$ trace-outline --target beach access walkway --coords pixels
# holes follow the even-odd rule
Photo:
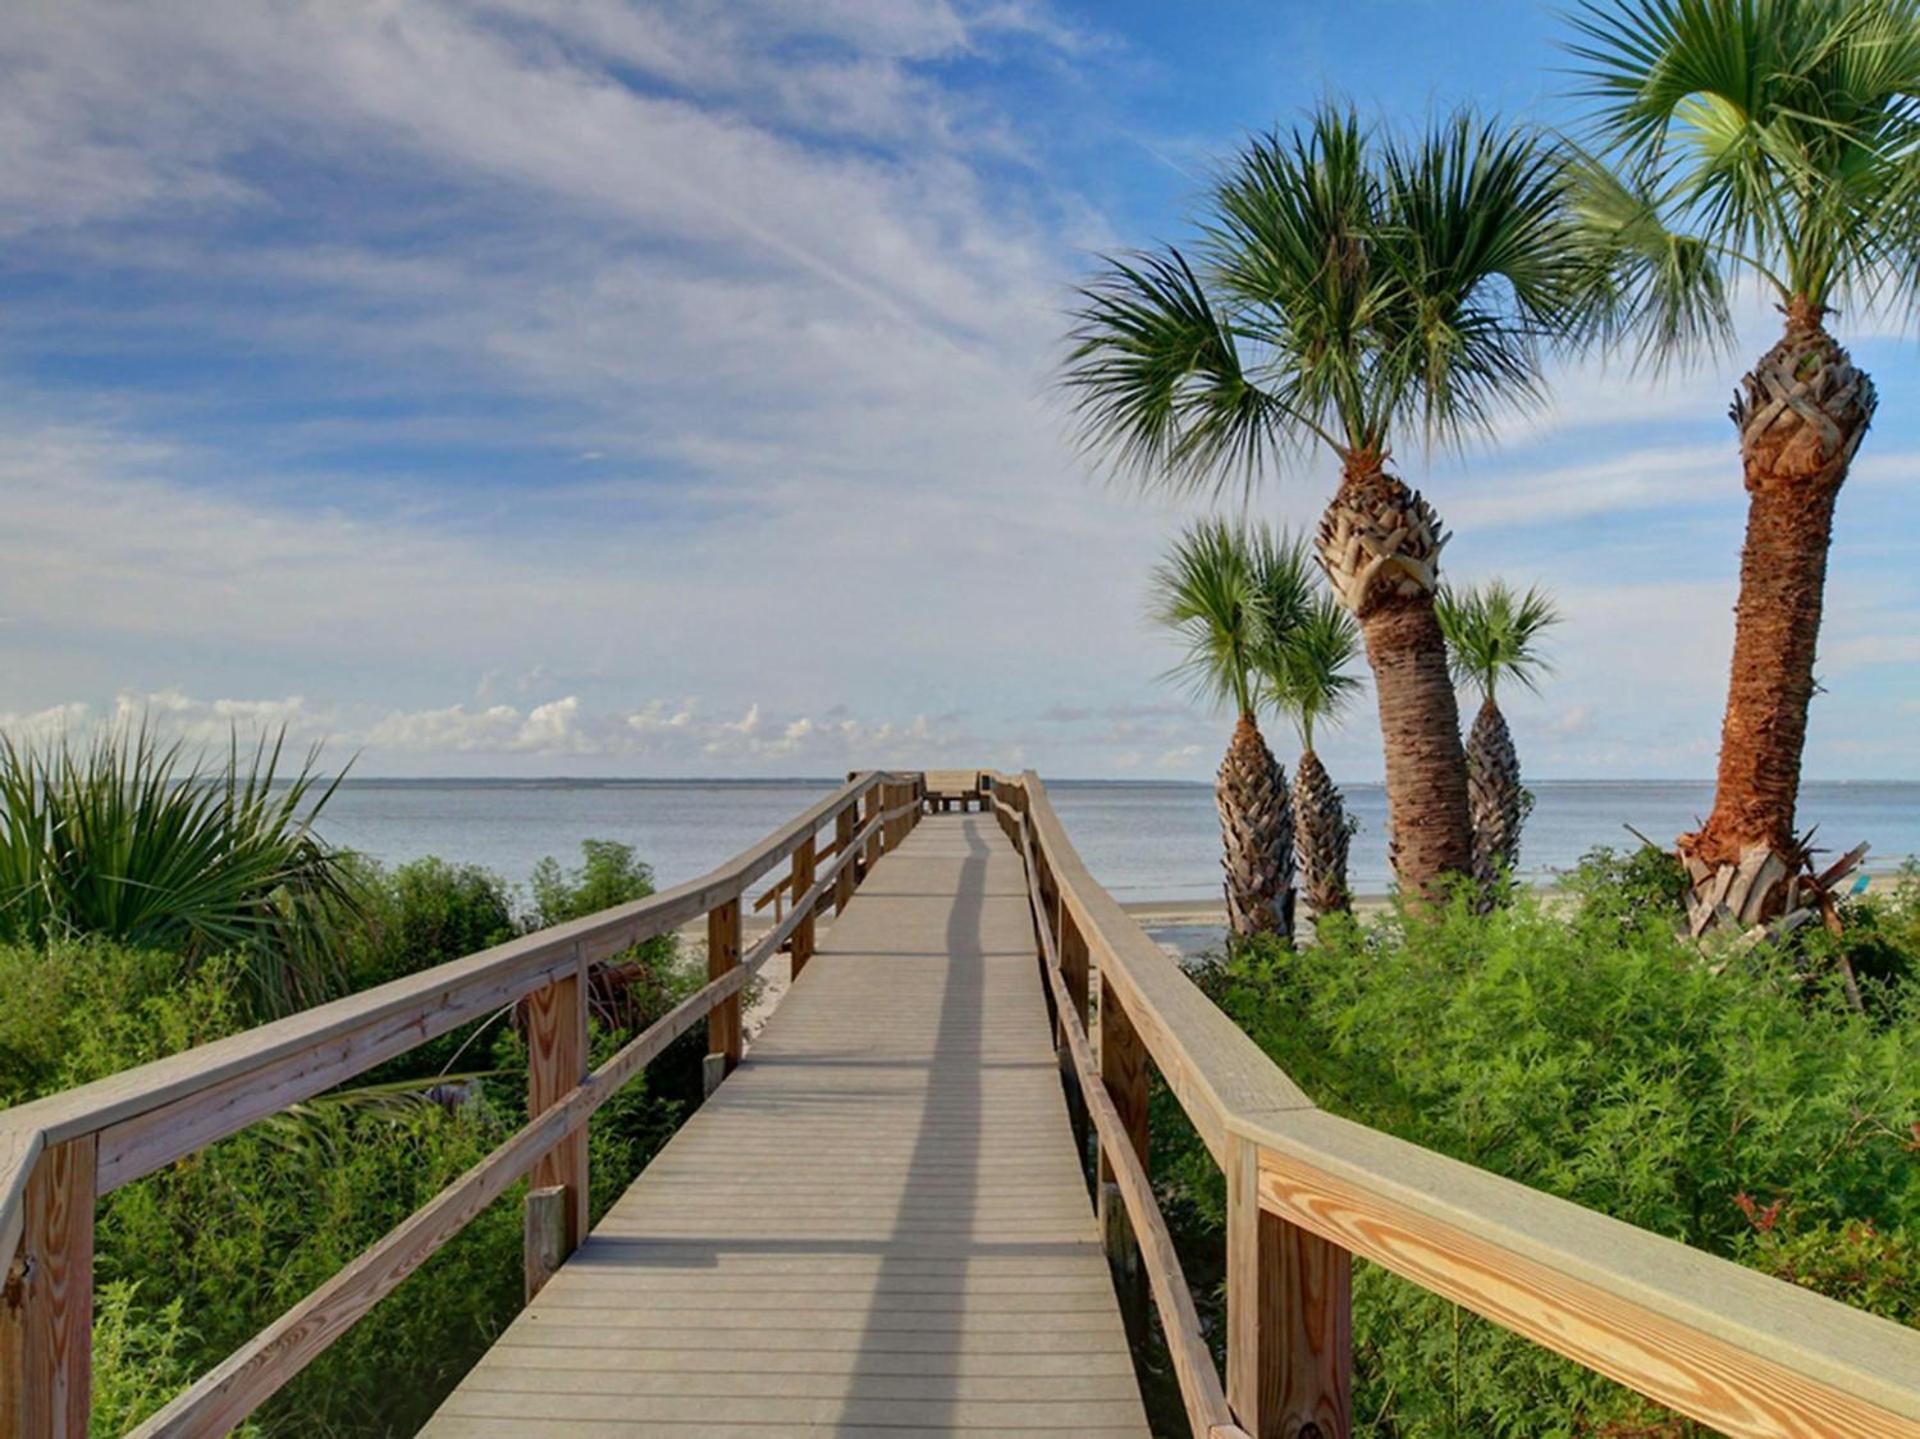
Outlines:
[[[976,813],[931,814],[866,878],[739,1065],[666,1146],[441,1408],[424,1433],[437,1439],[503,1439],[542,1424],[584,1434],[916,1435],[939,1431],[1134,1437],[1147,1432],[1127,1339],[1070,1129],[1021,860],[990,817]]]

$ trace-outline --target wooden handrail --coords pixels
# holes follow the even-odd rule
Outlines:
[[[1193,1433],[1218,1439],[1246,1439],[1234,1420],[1205,1339],[1194,1302],[1144,1166],[1127,1136],[1125,1123],[1104,1086],[1083,1019],[1066,982],[1052,928],[1045,920],[1047,908],[1041,896],[1028,825],[1022,815],[1016,826],[1042,953],[1043,970],[1089,1113],[1104,1153],[1108,1154],[1132,1229],[1144,1253],[1149,1283],[1162,1319],[1162,1328]]]
[[[1314,1422],[1328,1439],[1348,1433],[1343,1355],[1326,1351],[1343,1333],[1346,1255],[1360,1255],[1684,1414],[1733,1436],[1913,1439],[1920,1435],[1920,1333],[1319,1110],[1192,982],[1088,874],[1055,815],[1042,783],[1031,773],[990,777],[994,810],[1027,859],[1043,954],[1051,954],[1048,908],[1072,925],[1098,968],[1100,1005],[1119,1004],[1206,1145],[1229,1172],[1229,1399],[1236,1422],[1257,1439]],[[1108,1162],[1123,1175],[1132,1150],[1102,1124],[1090,1062],[1075,1046],[1075,1064]],[[1127,1210],[1143,1248],[1159,1244],[1130,1198]],[[1156,1292],[1169,1342],[1185,1317]],[[1058,899],[1046,904],[1035,870],[1044,871]],[[1072,1011],[1073,999],[1054,983],[1057,1005]],[[1182,1374],[1191,1414],[1202,1419]]]
[[[736,998],[760,966],[809,920],[824,896],[845,896],[841,874],[876,846],[893,847],[919,812],[920,779],[876,772],[859,775],[746,851],[694,881],[76,1089],[0,1113],[0,1255],[6,1256],[8,1301],[0,1318],[0,1366],[11,1391],[0,1397],[0,1439],[85,1432],[89,1406],[92,1208],[97,1197],[468,1021],[530,996],[561,1011],[554,1035],[584,1024],[584,977],[592,965],[704,914],[734,913],[745,889],[780,860],[804,851],[825,823],[847,835],[842,818],[877,793],[903,798],[892,810],[868,813],[774,928],[595,1071],[586,1074],[583,1043],[571,1060],[578,1078],[531,1102],[527,1125],[150,1420],[139,1434],[222,1434],[245,1418],[511,1184],[583,1137],[587,1120],[673,1040]],[[539,1096],[540,1049],[570,1053],[529,1028],[531,1096]],[[578,1145],[578,1168],[565,1180],[584,1215],[585,1144]],[[562,1249],[582,1237],[570,1226]]]

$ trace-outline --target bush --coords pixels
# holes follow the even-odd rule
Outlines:
[[[22,748],[0,736],[0,941],[46,943],[93,935],[138,948],[165,949],[191,962],[216,953],[244,954],[250,1001],[264,1014],[281,1014],[328,997],[340,984],[339,939],[352,920],[353,898],[335,854],[313,836],[311,825],[332,791],[320,786],[313,753],[290,781],[276,782],[282,743],[264,738],[247,758],[235,740],[222,766],[158,743],[145,727],[109,733],[88,746],[64,737],[41,748]]]
[[[1426,923],[1392,916],[1365,930],[1348,919],[1322,928],[1317,945],[1296,953],[1251,943],[1203,977],[1211,993],[1324,1108],[1620,1219],[1779,1275],[1909,1325],[1920,1322],[1920,1129],[1920,1004],[1891,989],[1872,1018],[1852,1013],[1832,980],[1807,977],[1793,957],[1760,950],[1716,956],[1711,965],[1672,931],[1666,878],[1629,859],[1585,874],[1582,905],[1570,917],[1531,897],[1483,918],[1463,900]],[[1378,1435],[1589,1434],[1665,1422],[1637,1397],[1371,1266],[1355,1274],[1356,1410]],[[1189,1153],[1165,1171],[1193,1215],[1202,1254],[1218,1243],[1218,1181]]]
[[[122,1433],[251,1337],[505,1139],[525,1120],[525,1047],[507,1012],[421,1046],[341,1090],[308,1102],[103,1198],[97,1215],[96,1432]],[[0,1106],[15,1104],[218,1039],[258,1022],[251,956],[177,953],[59,936],[43,944],[0,944]],[[514,1187],[340,1340],[256,1417],[258,1432],[324,1436],[412,1433],[521,1304],[521,1186]],[[531,910],[518,915],[510,888],[483,869],[426,859],[389,870],[360,858],[341,870],[356,892],[353,927],[339,942],[357,986],[370,985],[469,954],[521,932],[651,893],[651,875],[626,846],[588,842],[580,869],[567,873],[550,860],[537,873]],[[596,1114],[589,1131],[596,1216],[620,1195],[698,1100],[703,1031],[680,1040]],[[690,983],[670,971],[671,936],[641,946],[623,960],[620,1013],[595,1012],[589,1041],[598,1064]],[[437,1083],[453,1063],[466,1071],[455,1086]]]
[[[632,847],[615,841],[588,839],[581,843],[582,863],[578,868],[566,872],[553,857],[545,857],[535,866],[530,883],[533,906],[527,922],[530,929],[550,927],[654,894],[653,874],[650,867],[638,860]]]
[[[430,855],[389,869],[370,859],[354,855],[348,871],[363,914],[347,945],[353,990],[363,989],[469,955],[510,939],[520,931],[510,888],[498,876],[478,865],[454,864]]]

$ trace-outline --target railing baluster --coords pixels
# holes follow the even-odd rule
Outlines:
[[[704,1091],[709,1096],[739,1062],[743,1051],[741,997],[735,993],[719,1003],[708,1015],[708,1050],[703,1071]],[[740,958],[742,927],[741,900],[736,896],[709,912],[707,934],[707,977],[710,982],[723,977],[738,965]]]
[[[587,1033],[587,967],[582,961],[573,973],[554,980],[533,993],[527,1001],[528,1115],[532,1120],[580,1084],[589,1071]],[[531,1172],[530,1190],[561,1188],[567,1192],[559,1248],[562,1261],[574,1251],[588,1230],[590,1201],[588,1136],[584,1127],[568,1135],[538,1159]],[[544,1253],[553,1246],[545,1234],[545,1220],[530,1207],[525,1217],[527,1254]],[[545,1281],[544,1266],[528,1265],[524,1276],[529,1300]]]
[[[1147,1055],[1139,1036],[1113,987],[1103,981],[1098,1000],[1098,1056],[1104,1088],[1124,1123],[1133,1150],[1143,1169],[1150,1172]],[[1146,1294],[1136,1240],[1120,1200],[1112,1158],[1103,1144],[1100,1148],[1097,1203],[1100,1228],[1128,1327],[1137,1338],[1144,1332]],[[1070,930],[1074,923],[1068,914],[1063,921]]]
[[[870,870],[882,853],[884,824],[873,828],[867,840],[861,862],[864,874]],[[866,794],[864,804],[863,826],[871,823],[884,812],[884,785],[877,783]]]
[[[814,836],[808,835],[794,852],[792,860],[791,887],[794,905],[799,906],[814,883],[816,851]],[[793,931],[791,946],[791,978],[797,982],[805,965],[815,950],[815,912],[810,906]]]
[[[1060,913],[1057,905],[1049,905],[1057,923],[1056,948],[1063,979],[1071,1001],[1075,1021],[1084,1030],[1088,1028],[1089,970],[1089,949],[1084,937],[1072,923],[1059,923]],[[1063,1072],[1068,1077],[1069,1111],[1078,1156],[1085,1164],[1090,1136],[1090,1124],[1086,1109],[1086,1099],[1079,1089],[1079,1077],[1067,1045],[1063,1017],[1057,1045]]]
[[[91,1134],[47,1147],[39,1156],[25,1186],[21,1241],[5,1275],[4,1303],[0,1305],[0,1435],[8,1439],[51,1439],[88,1433],[91,1407],[91,1340],[93,1313],[93,1250],[97,1136]]]
[[[854,806],[850,803],[837,813],[835,823],[836,845],[836,857],[845,854],[853,843],[857,830],[857,817]],[[844,913],[854,893],[855,883],[854,863],[850,861],[841,866],[835,881],[834,902],[836,918]]]
[[[1337,1246],[1260,1208],[1258,1145],[1230,1134],[1225,1163],[1227,1198],[1227,1396],[1236,1418],[1253,1439],[1347,1439],[1351,1431],[1351,1255]]]

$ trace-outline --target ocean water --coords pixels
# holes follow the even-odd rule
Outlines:
[[[741,850],[836,786],[830,779],[770,781],[347,781],[333,798],[318,827],[328,839],[392,864],[428,854],[484,866],[520,884],[543,855],[571,862],[585,837],[630,843],[666,886],[695,876]],[[1055,780],[1048,787],[1062,821],[1093,875],[1123,901],[1209,901],[1219,895],[1219,831],[1209,784]],[[1547,878],[1596,845],[1635,846],[1627,825],[1664,844],[1711,807],[1708,782],[1628,781],[1539,781],[1521,861],[1530,878]],[[1817,826],[1815,844],[1837,853],[1865,840],[1872,845],[1869,866],[1882,871],[1920,852],[1920,783],[1807,783],[1800,804],[1801,827]],[[1384,892],[1388,886],[1384,792],[1379,785],[1354,785],[1347,790],[1348,805],[1361,821],[1352,851],[1352,881],[1360,894]]]

